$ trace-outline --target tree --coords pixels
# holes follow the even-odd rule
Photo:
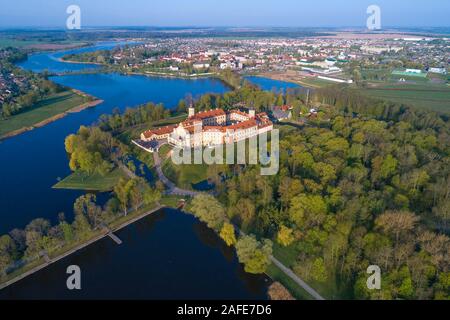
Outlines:
[[[129,199],[130,195],[130,190],[131,184],[128,183],[125,179],[121,178],[120,178],[118,183],[117,184],[114,188],[114,192],[116,195],[121,205],[121,207],[126,216],[128,212]]]
[[[295,238],[293,234],[293,230],[283,225],[282,224],[277,234],[277,242],[283,246],[287,247],[288,246],[292,244],[294,242]]]
[[[293,296],[290,293],[282,284],[278,282],[275,282],[270,285],[268,292],[268,294],[271,300],[277,300],[282,301],[295,300]]]
[[[199,194],[193,199],[191,209],[195,216],[208,225],[208,227],[217,231],[221,228],[224,222],[225,218],[225,211],[222,205],[213,196],[204,194]]]
[[[327,207],[326,203],[323,198],[319,195],[312,195],[300,194],[299,196],[295,197],[291,200],[291,206],[289,212],[291,219],[299,228],[305,228],[309,226],[319,225],[325,220],[327,211]]]
[[[85,216],[92,228],[95,229],[100,224],[101,220],[102,211],[100,207],[96,205],[96,196],[92,194],[87,194],[78,198],[77,198],[74,204],[74,211],[76,215],[81,215]]]
[[[416,215],[410,212],[406,211],[387,211],[381,215],[375,220],[375,224],[377,228],[381,229],[384,233],[391,236],[395,239],[395,243],[398,245],[400,240],[402,236],[412,231],[415,227],[419,219]]]
[[[161,199],[161,192],[157,189],[152,189],[146,182],[143,187],[142,194],[143,192],[143,198],[144,204],[149,205],[154,203],[158,203]]]
[[[236,244],[237,240],[235,234],[235,230],[233,225],[227,222],[225,222],[220,232],[220,237],[224,240],[227,245],[228,246],[232,246]]]
[[[6,273],[6,269],[13,261],[14,252],[16,249],[15,244],[12,238],[8,235],[4,235],[0,237],[0,275],[4,274]]]
[[[316,258],[313,262],[311,269],[311,278],[319,282],[325,282],[328,278],[326,269],[325,264],[323,258]]]
[[[73,229],[76,236],[78,240],[82,240],[86,238],[90,234],[91,230],[91,228],[87,219],[84,215],[80,214],[76,214],[75,217],[73,224]]]
[[[249,225],[255,216],[255,210],[256,210],[255,206],[251,200],[247,198],[241,198],[236,205],[236,208],[238,212],[239,217],[241,221],[241,228],[246,229]]]
[[[64,221],[60,223],[60,227],[62,231],[64,240],[66,243],[67,244],[71,243],[74,240],[75,236],[74,231],[72,225],[68,224],[68,223]]]
[[[236,248],[238,257],[240,262],[244,264],[245,271],[249,273],[256,274],[264,273],[270,263],[270,258],[272,254],[272,244],[269,240],[265,239],[262,243],[257,241],[254,236],[243,236],[237,241]]]

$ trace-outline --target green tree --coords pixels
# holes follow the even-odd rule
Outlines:
[[[277,242],[283,246],[285,246],[285,247],[290,245],[294,242],[295,238],[293,232],[293,230],[283,225],[282,224],[277,234]]]
[[[244,268],[246,272],[254,274],[259,274],[265,272],[270,263],[270,258],[272,254],[272,243],[267,239],[262,242],[258,242],[254,236],[243,236],[237,241],[236,248],[238,257],[240,262],[244,264]]]
[[[236,244],[237,240],[235,234],[235,230],[233,225],[229,223],[225,222],[220,232],[220,237],[224,240],[227,245],[228,246],[232,246]]]
[[[192,201],[191,209],[195,216],[207,224],[209,228],[219,231],[224,223],[226,215],[225,210],[222,206],[217,199],[210,195],[202,194],[198,194]]]
[[[0,276],[6,272],[6,268],[13,262],[14,251],[16,250],[16,247],[14,242],[12,238],[8,235],[4,235],[0,237]]]
[[[323,282],[327,281],[328,276],[323,258],[316,258],[313,262],[311,269],[311,278],[319,282]]]

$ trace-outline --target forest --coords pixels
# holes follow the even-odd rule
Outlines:
[[[334,283],[346,293],[343,297],[332,291],[320,292],[327,298],[338,297],[362,299],[450,299],[450,242],[449,233],[450,207],[449,124],[445,116],[429,112],[425,114],[410,107],[367,99],[338,88],[318,90],[309,98],[302,90],[289,90],[285,92],[263,91],[245,82],[240,88],[222,95],[209,94],[180,101],[178,108],[170,112],[161,105],[148,104],[103,116],[93,128],[84,128],[65,140],[72,170],[109,171],[115,164],[114,159],[121,157],[129,151],[114,137],[125,129],[169,117],[184,111],[187,105],[193,101],[196,109],[249,107],[268,112],[273,105],[291,104],[299,111],[303,108],[316,107],[319,111],[317,117],[309,118],[301,125],[294,123],[280,124],[280,172],[274,176],[261,176],[258,165],[212,165],[207,168],[208,179],[215,185],[214,195],[202,194],[194,198],[186,209],[215,230],[228,246],[235,246],[239,259],[249,273],[263,273],[268,269],[270,255],[289,255],[288,266],[304,280],[315,285]],[[92,198],[83,198],[75,208],[74,228],[81,224],[96,227],[96,216],[109,212],[126,212],[145,198],[146,193],[153,202],[159,191],[136,182],[121,181],[115,189],[112,199],[102,208],[98,208]],[[12,261],[18,252],[25,256],[34,252],[35,243],[44,246],[49,235],[56,231],[40,221],[32,224],[23,231],[14,231],[2,237],[0,243],[0,255],[3,266]],[[382,290],[368,290],[366,284],[368,265],[378,265],[382,272]],[[136,185],[145,192],[132,197]]]
[[[323,111],[318,119],[310,120],[301,128],[294,126],[281,126],[280,174],[272,177],[260,176],[257,166],[209,166],[208,178],[215,183],[219,202],[214,205],[223,216],[205,217],[198,203],[194,202],[193,212],[207,222],[211,219],[214,223],[211,228],[218,230],[227,243],[235,244],[241,262],[247,265],[249,251],[242,252],[242,248],[260,249],[253,255],[247,270],[261,272],[267,265],[266,260],[272,249],[263,250],[265,241],[272,240],[284,252],[288,251],[294,257],[291,268],[304,279],[318,284],[336,280],[338,287],[350,288],[347,297],[362,299],[450,299],[450,243],[449,232],[450,208],[449,126],[445,116],[416,110],[411,107],[366,99],[335,88],[316,91],[312,103]],[[256,93],[250,88],[245,88],[239,92],[229,93],[221,97],[201,97],[198,106],[213,101],[218,105],[227,104],[236,99],[260,109],[266,109],[280,98],[286,104],[296,100],[305,105],[304,95],[292,93],[282,97],[270,92]],[[369,265],[379,265],[382,271],[382,290],[371,291],[366,288],[366,270]],[[244,237],[246,245],[239,244],[240,240],[228,239],[225,230],[230,222],[245,232],[256,236],[260,243],[247,244],[252,241]],[[205,207],[213,206],[214,200],[210,199]]]

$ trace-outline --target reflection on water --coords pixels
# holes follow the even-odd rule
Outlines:
[[[266,277],[246,274],[237,260],[234,250],[226,246],[213,231],[190,216],[174,210],[164,210],[118,232],[123,244],[118,246],[111,239],[106,238],[24,279],[0,292],[0,299],[266,299],[268,281]],[[16,227],[23,227],[34,218],[43,217],[55,221],[59,212],[64,211],[69,219],[74,200],[85,192],[50,189],[53,184],[70,173],[63,141],[68,134],[76,132],[79,126],[92,124],[102,113],[110,113],[116,106],[121,109],[150,101],[172,107],[189,92],[195,97],[208,92],[223,93],[228,90],[220,81],[209,79],[187,80],[111,74],[86,74],[51,78],[57,83],[81,90],[104,100],[103,104],[76,114],[72,114],[47,126],[28,132],[0,143],[0,159],[7,159],[6,165],[0,167],[1,182],[0,187],[0,235]],[[118,43],[105,43],[97,46],[56,53],[35,54],[20,65],[24,68],[38,72],[47,69],[52,72],[75,71],[93,67],[89,65],[64,63],[57,60],[66,53],[91,51],[114,47]],[[66,287],[66,267],[76,264],[82,268],[82,291],[69,291]],[[278,85],[284,87],[286,83],[259,79],[261,85],[272,87]],[[98,194],[100,202],[105,202],[108,194]]]
[[[226,246],[215,233],[190,215],[171,209],[166,209],[142,220],[118,232],[117,236],[123,240],[123,244],[119,246],[110,239],[105,238],[92,245],[5,289],[0,292],[0,299],[266,299],[269,280],[265,277],[246,274],[237,260],[234,251]],[[82,289],[78,291],[69,291],[66,287],[66,268],[70,265],[79,265],[82,273],[81,278]]]

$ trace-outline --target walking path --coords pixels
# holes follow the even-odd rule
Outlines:
[[[271,254],[270,259],[283,273],[284,273],[302,288],[315,299],[318,300],[327,300],[324,298],[304,281],[294,273],[291,269],[287,267],[281,262],[272,255]],[[234,226],[240,235],[244,236],[247,234],[241,230],[240,229],[235,223]]]
[[[162,209],[164,206],[158,205],[157,207],[134,218],[125,222],[112,230],[106,229],[106,231],[100,235],[96,236],[88,241],[83,243],[68,251],[52,259],[45,253],[44,258],[45,262],[39,265],[0,285],[0,290],[1,290],[31,275],[43,269],[49,265],[61,260],[70,255],[108,236],[111,236],[112,232],[115,232],[120,230]]]
[[[162,162],[158,152],[154,152],[153,155],[154,160],[154,164],[158,177],[160,180],[168,189],[166,192],[167,195],[172,195],[185,196],[194,197],[200,193],[198,192],[193,191],[189,190],[186,190],[179,188],[171,181],[164,175],[161,164]]]
[[[278,260],[275,257],[271,256],[271,261],[288,276],[301,287],[317,300],[325,300],[321,295],[300,278],[289,268],[288,268]]]
[[[192,191],[180,189],[171,181],[164,175],[161,164],[162,162],[158,152],[154,152],[153,155],[154,161],[154,165],[159,178],[164,184],[168,189],[166,192],[169,195],[173,195],[188,196],[193,197],[200,193]],[[278,260],[275,257],[271,256],[271,260],[276,266],[296,283],[311,295],[314,299],[319,300],[325,300],[319,293],[312,288],[304,281],[295,274],[291,269],[287,267]],[[241,234],[245,234],[243,232],[238,229]]]

